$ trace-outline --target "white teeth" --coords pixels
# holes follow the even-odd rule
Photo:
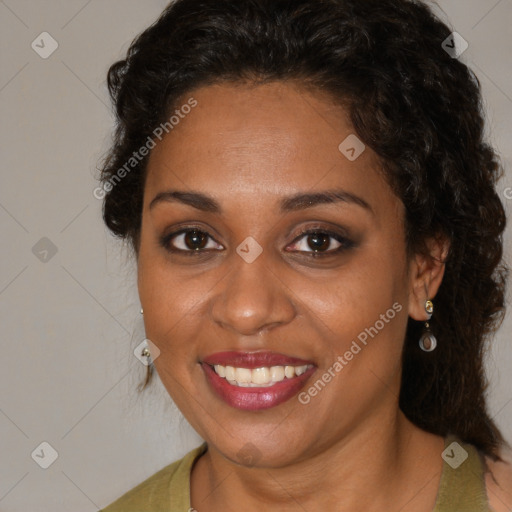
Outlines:
[[[215,372],[221,377],[225,378],[232,385],[243,387],[266,387],[271,386],[278,382],[282,381],[286,378],[290,379],[304,374],[312,365],[292,366],[283,366],[263,367],[252,369],[228,366],[214,365]]]
[[[224,367],[220,365],[215,365],[214,368],[216,372],[219,376],[224,377],[226,376],[225,367]]]
[[[231,366],[226,366],[225,369],[225,378],[229,381],[235,381],[235,368]]]
[[[285,371],[285,377],[289,378],[293,378],[295,375],[295,368],[292,366],[285,366],[284,373]]]
[[[252,382],[258,384],[267,384],[271,381],[270,376],[270,370],[267,368],[263,367],[261,368],[257,368],[252,370],[251,375],[252,373]]]
[[[252,378],[252,373],[250,369],[244,368],[236,368],[235,373],[235,380],[239,383],[250,383]]]
[[[303,365],[303,366],[296,367],[295,370],[296,375],[299,376],[306,372],[307,366],[308,365]]]
[[[282,381],[285,377],[285,371],[283,366],[274,366],[270,368],[270,373],[272,382],[278,382]]]

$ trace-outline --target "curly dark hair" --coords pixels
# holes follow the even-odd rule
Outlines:
[[[166,122],[185,94],[198,87],[222,82],[247,83],[293,80],[313,90],[326,92],[348,111],[357,136],[378,155],[388,182],[405,206],[406,240],[409,253],[426,253],[425,240],[442,235],[450,240],[444,279],[436,297],[436,311],[430,324],[439,342],[437,350],[427,354],[417,346],[423,323],[409,319],[403,353],[403,369],[399,405],[406,416],[418,427],[441,436],[453,433],[495,460],[501,460],[498,451],[501,445],[509,446],[487,411],[485,393],[488,386],[483,361],[487,342],[503,319],[505,283],[508,271],[502,261],[502,236],[506,222],[504,209],[494,186],[503,172],[497,154],[483,138],[484,120],[480,83],[469,67],[446,52],[442,44],[453,32],[423,1],[407,0],[175,0],[163,12],[157,21],[133,41],[125,58],[113,64],[108,71],[108,88],[116,110],[117,123],[112,146],[101,166],[104,222],[115,235],[126,239],[137,254],[138,250],[147,155],[119,180],[119,171],[160,124]]]

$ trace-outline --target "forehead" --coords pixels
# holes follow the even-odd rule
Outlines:
[[[368,147],[354,160],[350,160],[338,147],[347,139],[353,146],[357,141],[346,110],[324,93],[307,91],[294,83],[275,82],[263,85],[221,84],[197,89],[182,97],[183,105],[192,97],[198,104],[187,114],[183,114],[173,128],[152,151],[147,167],[146,196],[157,193],[166,188],[198,189],[218,198],[220,202],[245,198],[252,201],[309,190],[342,186],[355,194],[364,194],[369,201],[383,201],[390,191],[380,171],[377,157]]]

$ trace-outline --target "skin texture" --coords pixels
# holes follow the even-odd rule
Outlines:
[[[400,358],[408,316],[425,321],[424,300],[434,298],[442,280],[448,243],[430,241],[433,258],[406,255],[403,206],[381,175],[377,158],[368,147],[355,161],[349,161],[337,147],[353,131],[344,110],[324,94],[309,92],[290,82],[261,85],[223,84],[196,89],[183,99],[193,96],[199,104],[153,149],[148,163],[138,264],[138,283],[147,336],[161,351],[154,363],[162,382],[186,418],[209,445],[208,451],[194,466],[191,484],[192,504],[198,511],[239,510],[237,504],[244,503],[244,510],[301,510],[372,510],[431,511],[434,505],[442,467],[443,438],[419,430],[404,417],[398,407],[401,367]],[[317,368],[304,389],[317,380],[367,327],[373,326],[396,302],[403,308],[306,406],[293,399],[264,411],[241,411],[227,405],[210,388],[199,361],[214,352],[271,350],[314,362]],[[295,193],[321,191],[335,188],[344,190],[364,200],[372,211],[350,202],[324,204],[294,212],[280,213],[280,200]],[[316,259],[310,256],[315,246],[299,229],[319,226],[345,234],[354,243],[343,252]],[[186,226],[208,233],[202,254],[169,253],[159,239]],[[169,189],[207,194],[221,205],[223,213],[206,212],[176,201],[160,201],[149,207],[156,195]],[[235,250],[250,235],[264,250],[253,263],[246,263]],[[239,451],[251,451],[254,468],[240,460]],[[182,234],[171,241],[177,248],[188,249]],[[340,246],[332,237],[326,251]]]

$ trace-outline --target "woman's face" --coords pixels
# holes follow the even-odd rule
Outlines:
[[[404,240],[404,208],[380,173],[376,155],[367,147],[364,151],[354,136],[345,111],[320,93],[306,92],[289,83],[280,82],[257,86],[224,84],[196,89],[182,103],[193,97],[198,104],[189,110],[152,151],[147,168],[138,268],[138,283],[147,336],[161,351],[154,363],[164,385],[189,422],[210,445],[235,462],[275,467],[314,456],[359,429],[369,430],[396,417],[401,371],[401,353],[414,285]],[[337,199],[327,202],[322,194],[336,191]],[[295,196],[314,194],[304,200]]]

